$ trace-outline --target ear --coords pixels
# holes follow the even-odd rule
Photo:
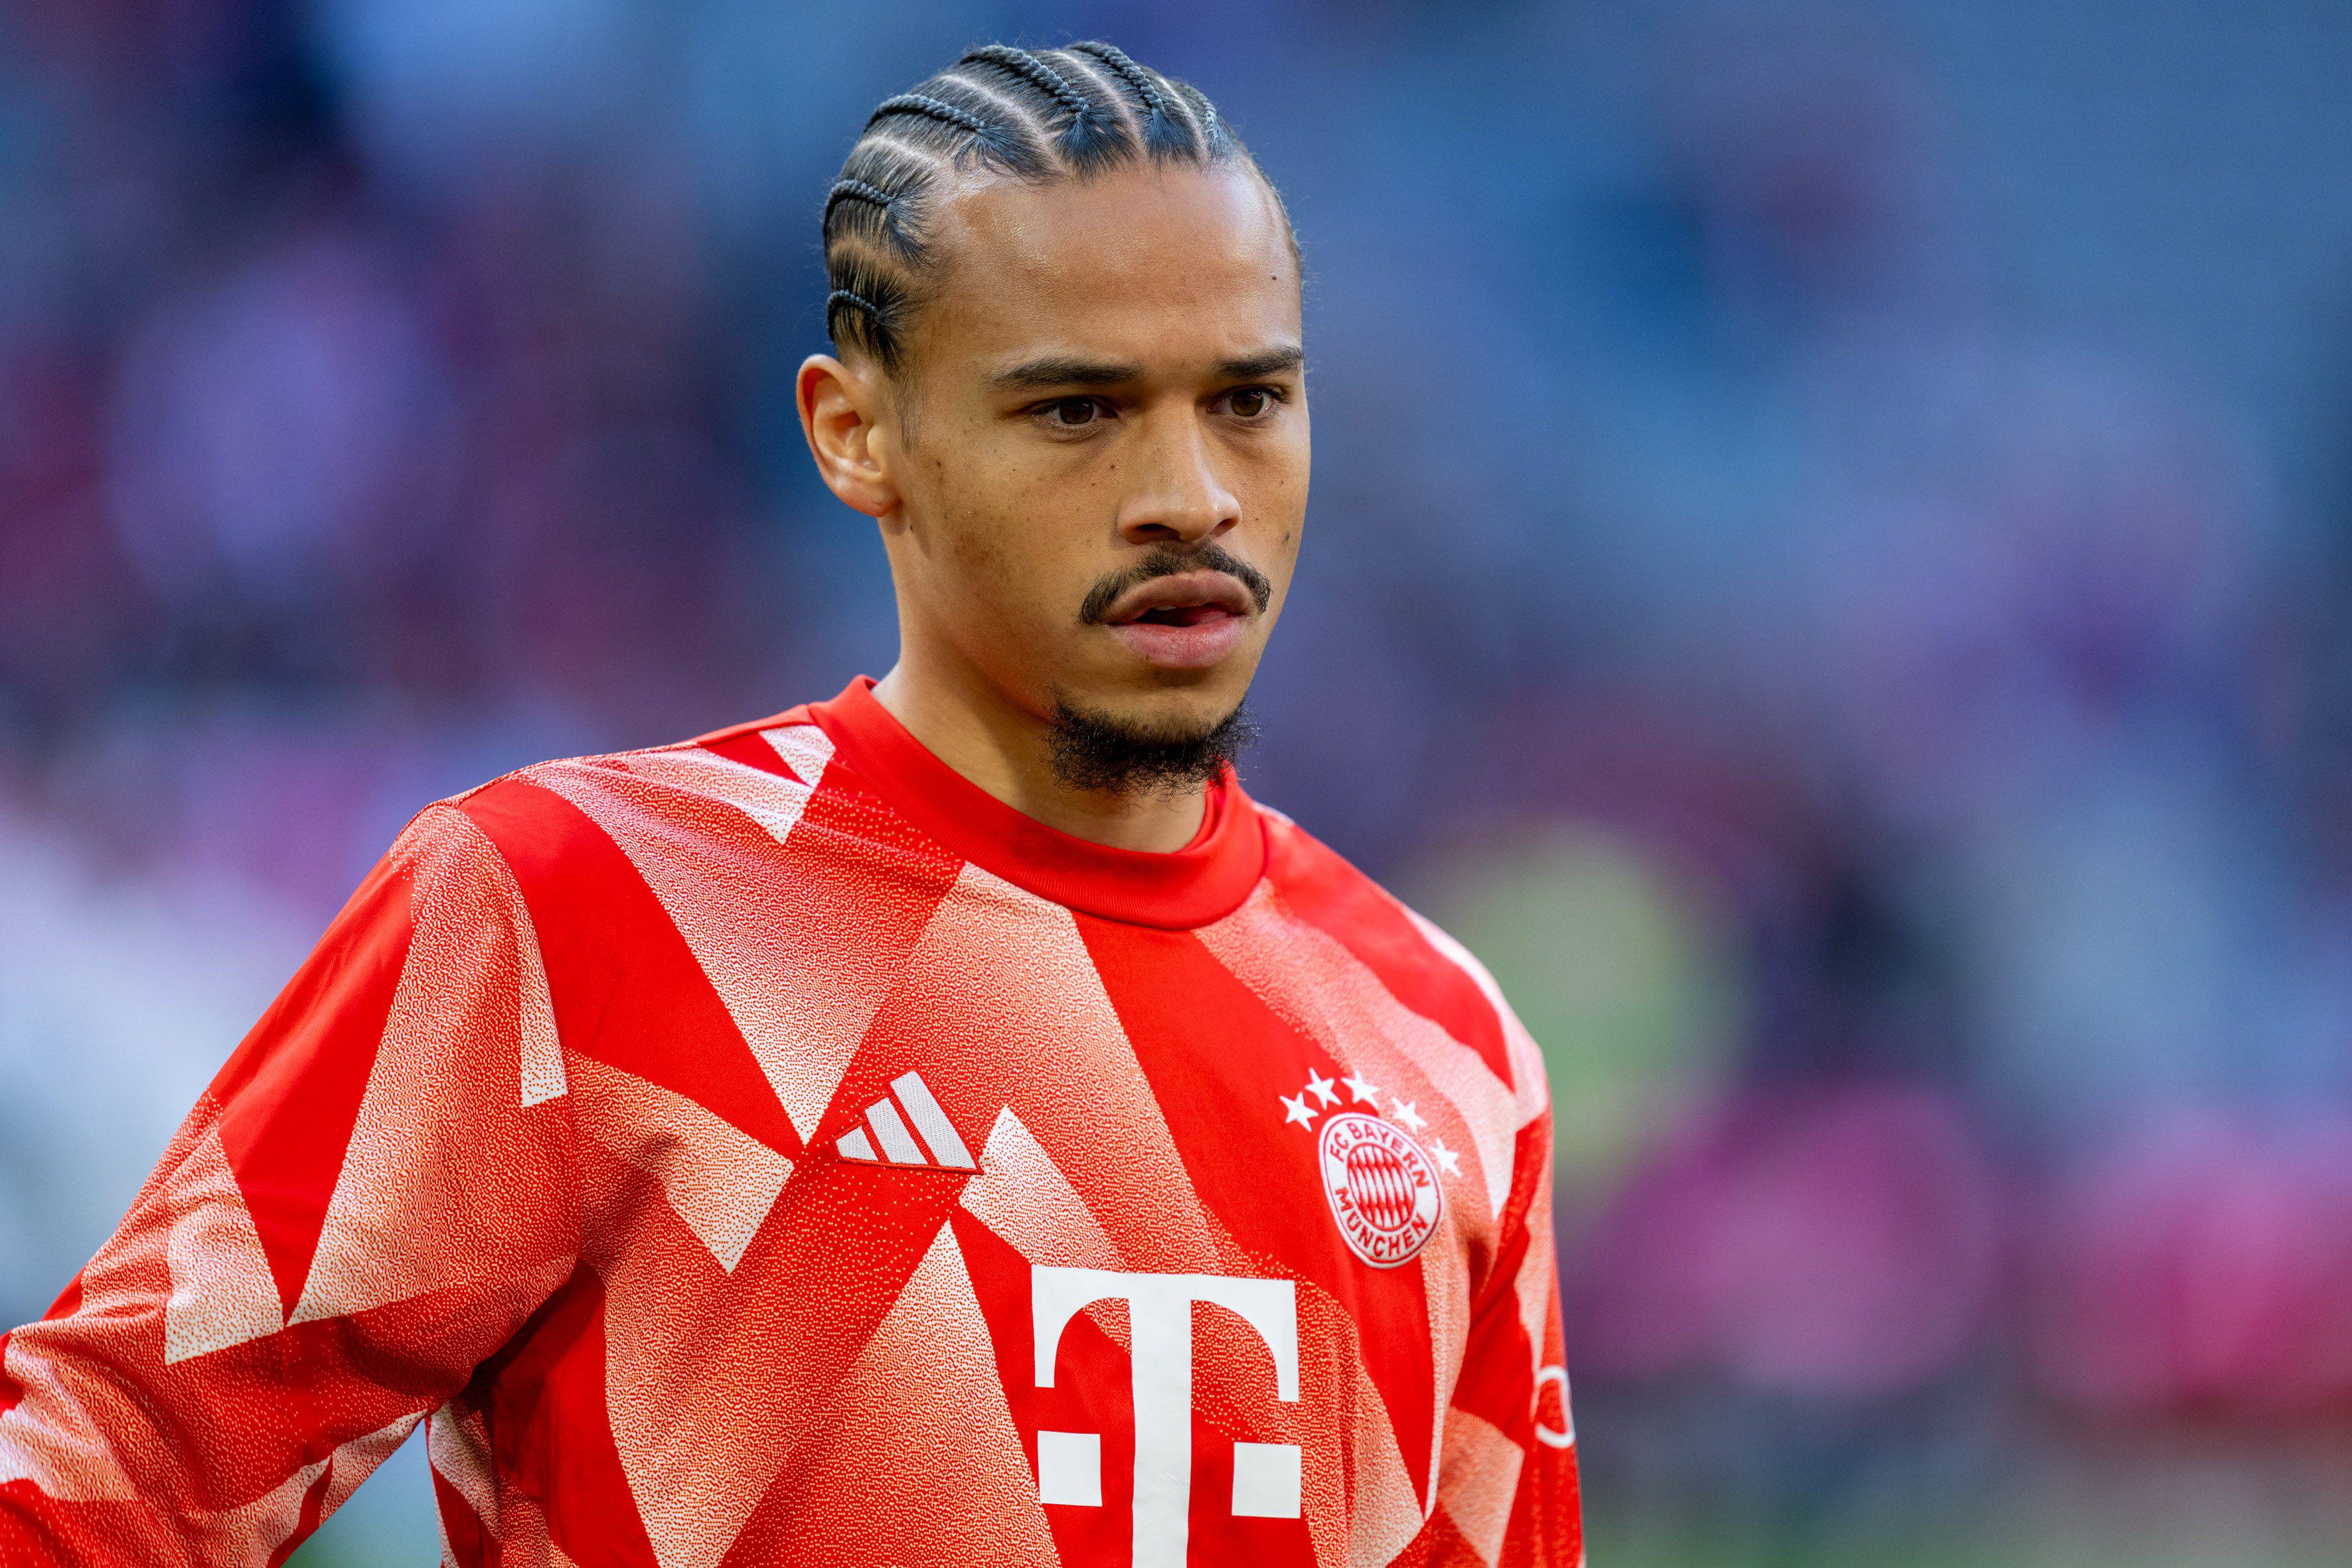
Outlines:
[[[803,362],[796,378],[796,403],[803,428],[820,475],[838,499],[856,510],[879,519],[895,510],[902,500],[891,470],[894,444],[879,424],[887,412],[887,397],[877,373],[866,366],[852,367],[828,354],[814,354]]]

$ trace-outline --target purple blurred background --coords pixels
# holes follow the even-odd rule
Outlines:
[[[1306,240],[1318,466],[1308,557],[1262,683],[1250,784],[1451,926],[1496,970],[1550,1057],[1562,1138],[1563,1261],[1595,1562],[1603,1564],[2322,1564],[2352,1554],[2352,30],[2336,0],[1882,0],[1877,4],[950,4],[931,0],[13,0],[0,7],[0,1321],[33,1317],[108,1232],[179,1117],[374,856],[419,805],[538,757],[664,741],[829,693],[895,647],[879,547],[813,479],[791,409],[792,368],[822,337],[815,213],[867,108],[978,41],[1105,36],[1215,97],[1284,187]],[[421,1454],[404,1453],[299,1560],[312,1568],[434,1560]]]

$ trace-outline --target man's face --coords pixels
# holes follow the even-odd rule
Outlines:
[[[1176,740],[1206,731],[1238,708],[1282,605],[1298,549],[1308,483],[1309,429],[1301,359],[1300,285],[1285,221],[1265,185],[1246,168],[1143,168],[1079,181],[972,181],[944,204],[932,229],[944,264],[912,332],[895,409],[876,434],[900,503],[883,521],[906,635],[1040,718],[1067,709],[1139,734]]]

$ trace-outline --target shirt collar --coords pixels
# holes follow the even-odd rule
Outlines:
[[[1241,906],[1264,872],[1267,854],[1260,817],[1229,765],[1210,784],[1202,826],[1191,843],[1173,852],[1147,852],[1106,846],[1055,829],[1000,801],[959,773],[923,745],[872,695],[873,679],[860,675],[830,701],[809,704],[808,712],[835,745],[834,765],[845,765],[908,820],[956,854],[998,877],[1050,900],[1112,920],[1166,929],[1191,929],[1214,921]]]

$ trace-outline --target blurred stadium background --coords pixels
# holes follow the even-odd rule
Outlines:
[[[179,1116],[374,856],[422,803],[537,757],[661,741],[831,692],[894,647],[879,550],[814,484],[790,408],[792,367],[821,337],[814,215],[867,107],[975,41],[1102,36],[1205,86],[1283,184],[1306,239],[1319,474],[1307,568],[1264,678],[1250,784],[1450,924],[1496,967],[1549,1053],[1563,1134],[1563,1257],[1595,1562],[1602,1565],[2340,1564],[2352,1550],[2352,27],[2337,0],[1881,0],[1880,5],[945,3],[941,0],[14,0],[0,8],[0,1322],[33,1317],[107,1233]],[[302,1554],[304,1568],[429,1563],[436,1553],[421,1452],[406,1452]]]

